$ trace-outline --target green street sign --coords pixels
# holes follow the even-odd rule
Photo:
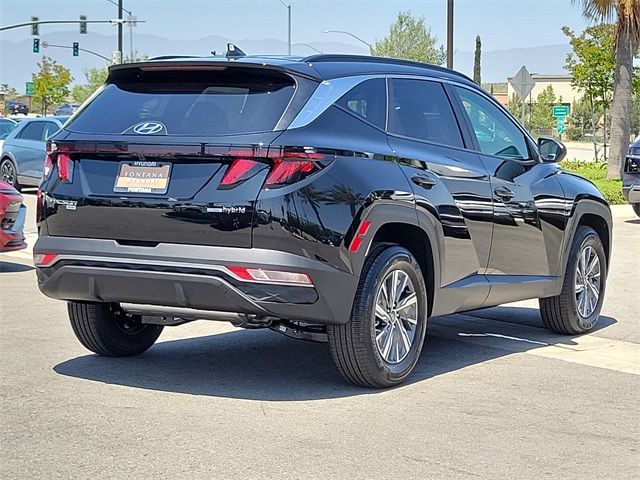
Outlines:
[[[552,106],[552,115],[555,117],[565,117],[569,115],[570,110],[568,105],[556,105]]]
[[[34,94],[35,87],[34,82],[26,82],[25,87],[25,94],[28,96],[33,96]]]
[[[558,117],[556,120],[556,129],[559,135],[562,135],[565,131],[565,117]]]

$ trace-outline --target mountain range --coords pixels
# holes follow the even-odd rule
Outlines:
[[[88,49],[110,58],[112,51],[117,49],[116,37],[97,34],[81,35],[68,32],[53,32],[41,37],[40,55],[32,53],[33,38],[16,43],[0,39],[0,83],[6,83],[23,92],[25,83],[37,69],[37,63],[43,54],[49,56],[71,70],[75,83],[83,83],[85,79],[83,72],[87,67],[104,66],[105,61],[82,50],[77,58],[72,56],[71,48],[43,47],[43,43],[71,47],[73,42],[79,42],[80,49]],[[531,73],[558,74],[566,73],[563,67],[570,48],[569,44],[544,46],[482,52],[482,82],[503,82],[518,71],[524,64]],[[207,55],[214,50],[219,54],[224,53],[229,39],[213,35],[194,41],[172,40],[156,35],[134,33],[134,51],[152,56],[176,54],[187,55]],[[248,54],[287,54],[287,42],[276,39],[237,39],[232,41]],[[368,54],[366,47],[353,44],[318,40],[307,42],[324,53]],[[454,55],[455,70],[472,76],[474,52],[470,51],[456,51]],[[294,44],[292,54],[297,55],[310,55],[317,52],[306,46]],[[128,32],[125,27],[124,48],[126,56],[130,47]]]

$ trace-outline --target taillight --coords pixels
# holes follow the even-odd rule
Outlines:
[[[50,142],[47,146],[47,154],[44,165],[44,178],[47,179],[52,172],[54,163],[56,164],[58,172],[59,179],[66,183],[71,183],[73,179],[73,161],[70,155],[70,153],[75,151],[73,144],[59,145],[54,142]]]
[[[304,177],[308,173],[313,172],[316,168],[313,162],[309,161],[300,161],[294,160],[288,161],[282,158],[274,158],[273,160],[274,164],[265,182],[265,186],[271,186],[280,185],[288,183],[296,177]]]
[[[250,159],[243,158],[239,158],[234,160],[225,173],[220,183],[220,187],[229,187],[241,182],[249,178],[251,170],[260,163]]]

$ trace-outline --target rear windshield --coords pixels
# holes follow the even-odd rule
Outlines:
[[[229,68],[222,70],[177,71],[136,71],[120,74],[77,115],[67,129],[79,133],[124,134],[191,135],[223,135],[264,132],[273,130],[287,107],[294,93],[295,83],[291,77],[275,72]]]

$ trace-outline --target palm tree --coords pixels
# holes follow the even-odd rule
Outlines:
[[[610,155],[607,178],[621,178],[623,160],[626,154],[630,138],[632,105],[633,58],[640,46],[640,0],[571,0],[582,6],[584,16],[594,21],[605,22],[616,20],[615,54],[614,95],[611,110],[611,122]]]

